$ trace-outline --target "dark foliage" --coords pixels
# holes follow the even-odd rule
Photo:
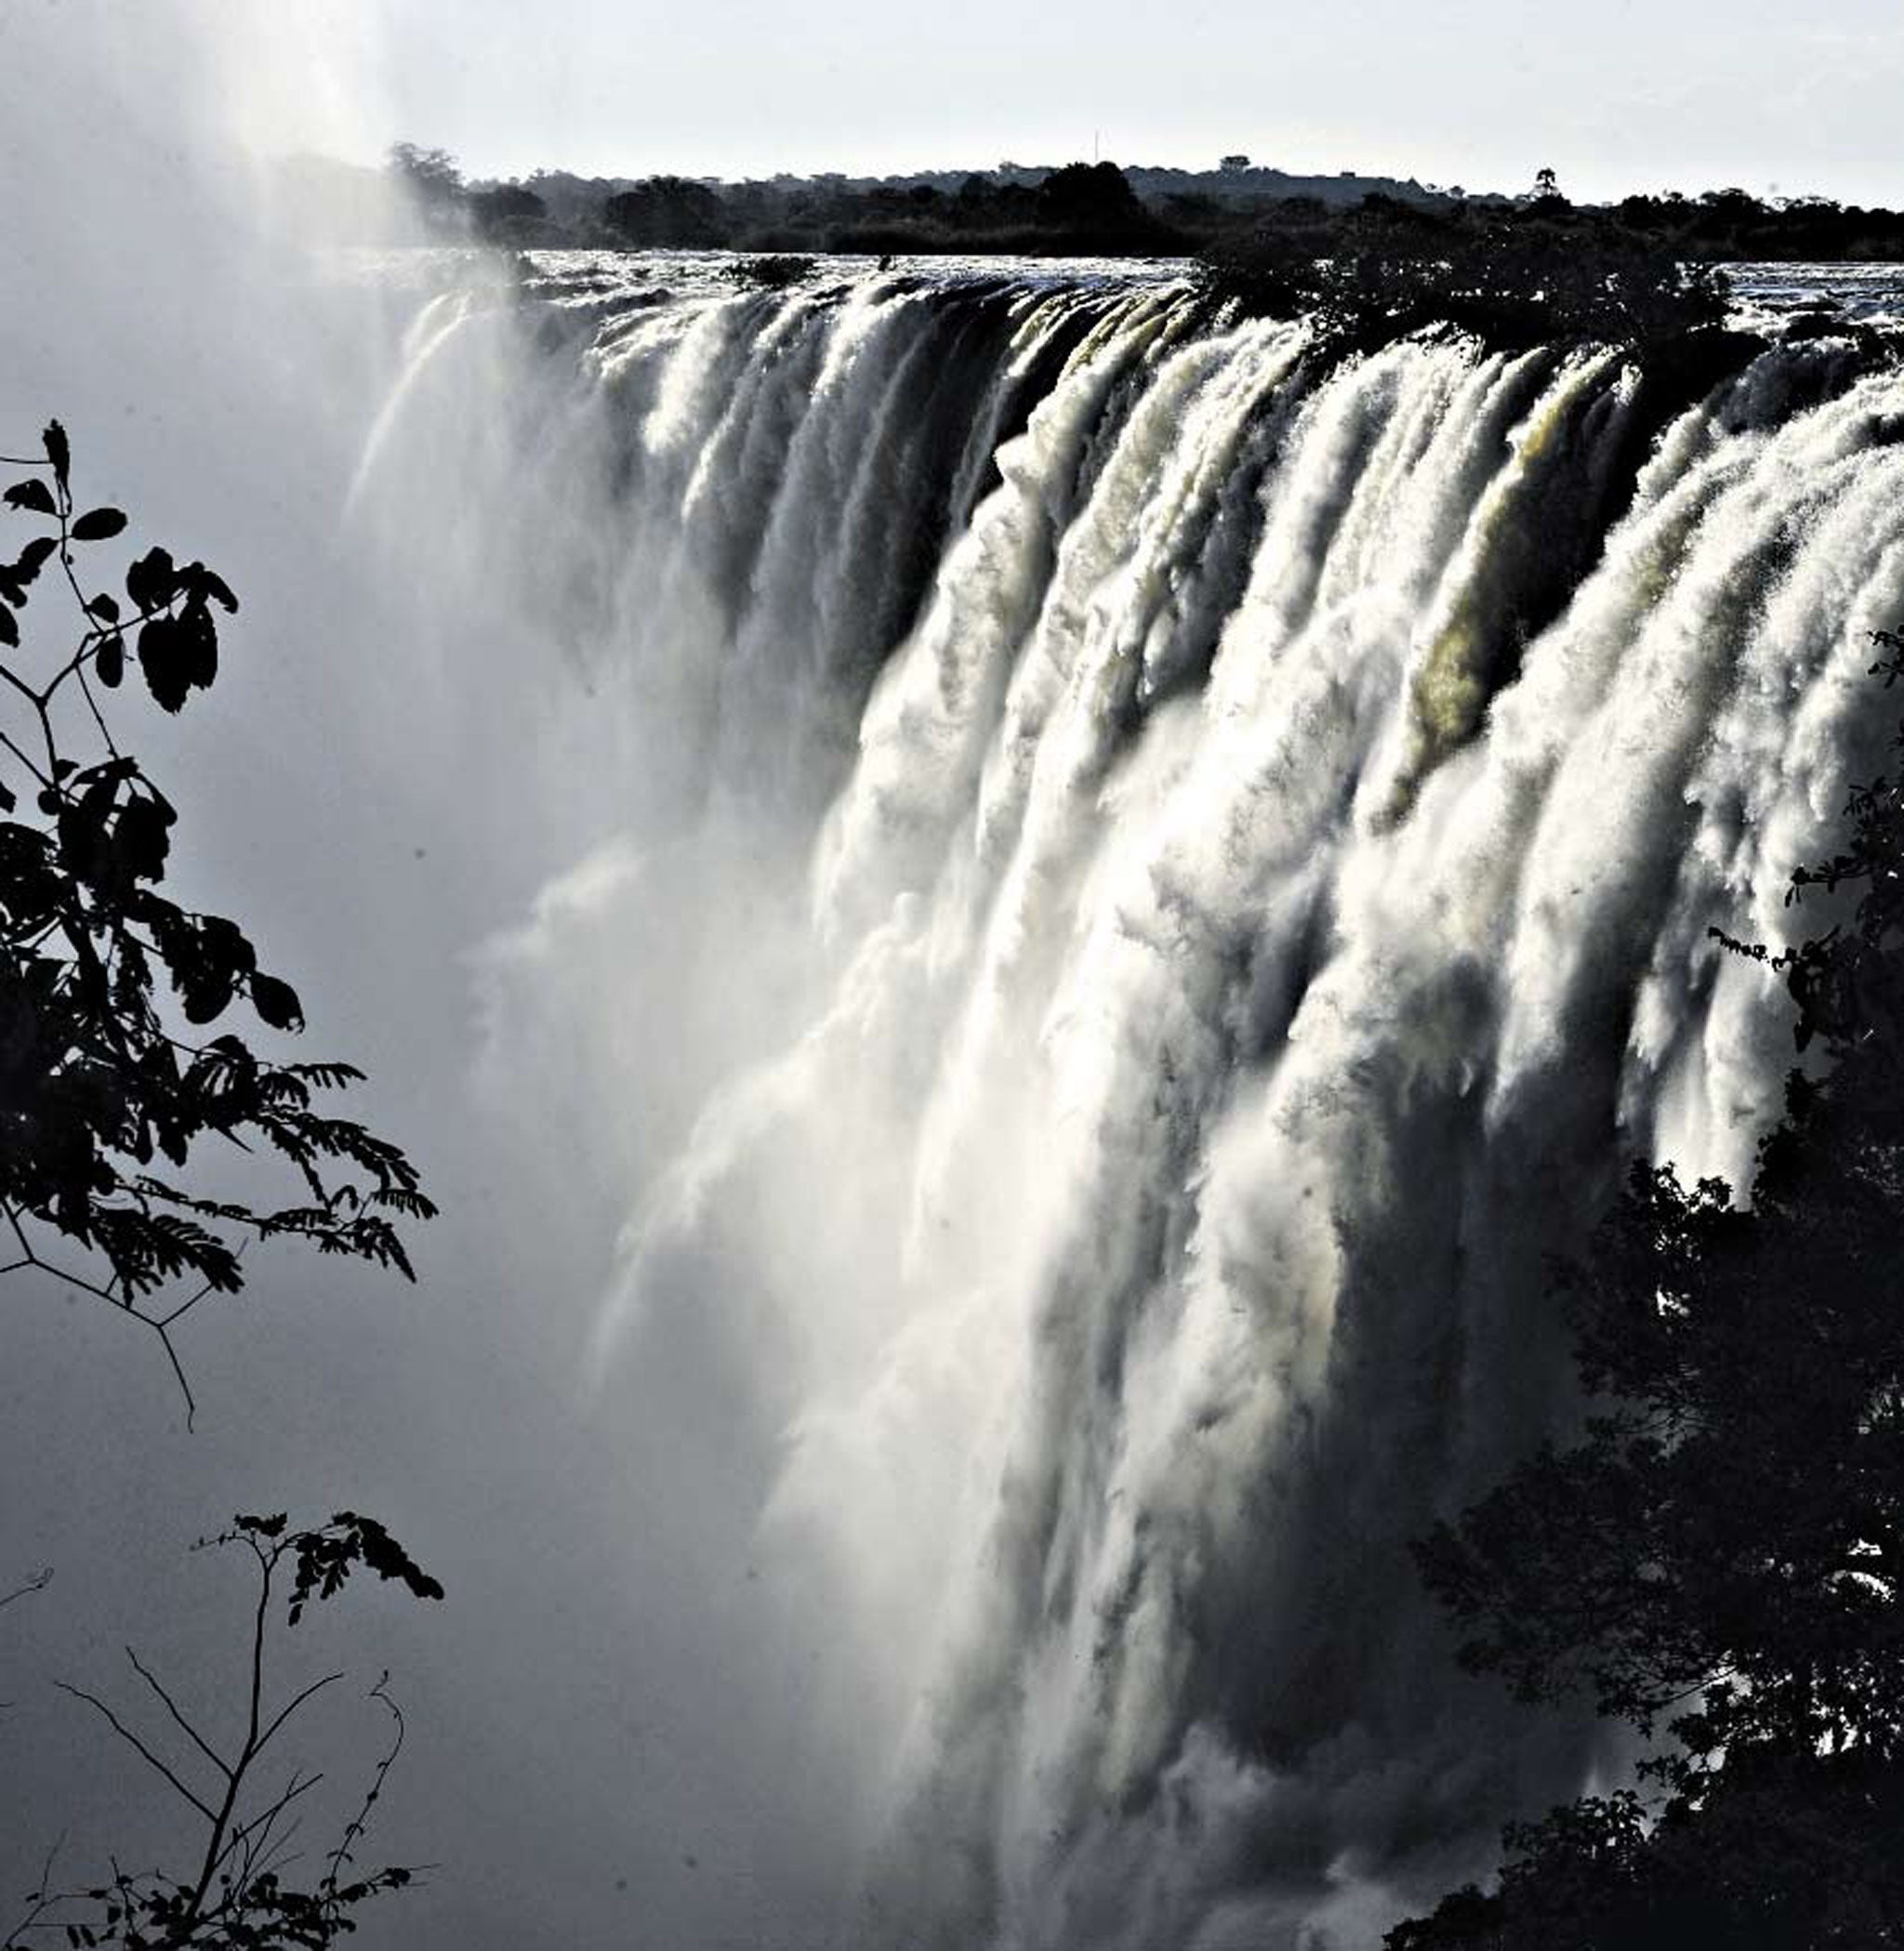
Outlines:
[[[432,239],[461,242],[474,231],[482,234],[482,211],[478,208],[475,195],[466,185],[456,159],[446,150],[404,141],[392,144],[387,153],[384,176],[401,190],[412,217]]]
[[[50,1858],[20,1919],[0,1941],[0,1951],[29,1951],[36,1940],[63,1938],[67,1945],[147,1951],[320,1951],[356,1929],[355,1912],[374,1897],[408,1886],[416,1873],[404,1866],[361,1870],[355,1856],[404,1739],[403,1717],[383,1678],[369,1691],[391,1717],[393,1737],[312,1882],[290,1880],[295,1810],[324,1778],[298,1764],[264,1782],[267,1750],[307,1704],[344,1677],[333,1671],[305,1683],[275,1707],[267,1703],[266,1670],[276,1600],[285,1602],[285,1624],[295,1628],[308,1604],[334,1598],[358,1566],[402,1583],[419,1599],[442,1599],[442,1588],[376,1521],[343,1511],[324,1525],[290,1533],[285,1515],[241,1515],[206,1547],[236,1547],[249,1553],[258,1574],[240,1724],[234,1739],[224,1741],[184,1711],[173,1692],[127,1647],[128,1663],[153,1707],[154,1728],[142,1732],[99,1694],[69,1684],[63,1690],[96,1711],[125,1747],[192,1812],[199,1838],[184,1870],[129,1872],[113,1860],[109,1878],[83,1889],[57,1890]]]
[[[205,1293],[239,1289],[244,1242],[283,1235],[411,1272],[396,1221],[432,1213],[411,1162],[390,1141],[317,1109],[317,1097],[360,1077],[348,1063],[273,1061],[231,1029],[202,1035],[242,1002],[268,1031],[301,1030],[301,1003],[232,920],[187,909],[162,895],[178,816],[170,801],[115,737],[103,707],[135,665],[152,701],[173,713],[217,679],[219,614],[235,613],[238,600],[216,572],[152,546],[124,568],[122,600],[91,573],[92,548],[123,534],[126,517],[112,508],[81,510],[73,494],[67,438],[57,421],[46,429],[44,456],[4,494],[6,508],[33,529],[12,560],[0,560],[0,691],[13,704],[11,727],[0,719],[0,1219],[15,1249],[4,1272],[43,1266],[168,1337],[169,1327]],[[206,1139],[279,1154],[302,1190],[296,1203],[262,1208],[207,1191],[194,1153]],[[81,635],[70,650],[24,646],[20,617],[45,574],[75,604]],[[180,1282],[194,1291],[162,1307],[146,1299]],[[79,1259],[47,1259],[54,1234]]]
[[[1549,261],[1533,268],[1575,303],[1587,295],[1565,260],[1568,244],[1606,259],[1616,288],[1593,300],[1596,336],[1630,336],[1615,315],[1650,312],[1649,286],[1673,291],[1676,267],[1739,260],[1904,259],[1904,213],[1839,204],[1815,196],[1763,202],[1738,189],[1628,198],[1615,206],[1575,206],[1548,169],[1537,171],[1529,195],[1477,195],[1385,177],[1297,177],[1233,153],[1206,172],[1093,163],[862,179],[829,174],[730,182],[662,176],[635,180],[538,170],[520,181],[466,184],[453,156],[408,142],[392,148],[388,171],[408,189],[427,228],[444,237],[493,238],[517,246],[729,249],[745,253],[1165,256],[1202,257],[1219,282],[1289,271],[1306,282],[1317,259],[1339,260],[1363,250],[1420,263],[1427,260],[1371,233],[1409,220],[1469,243],[1461,278],[1479,280],[1467,297],[1491,317],[1514,293],[1489,279],[1480,239],[1547,238]],[[1393,261],[1375,282],[1405,285],[1408,275]]]
[[[478,235],[487,241],[505,243],[519,241],[533,242],[548,214],[542,199],[534,191],[519,186],[506,185],[471,191],[466,201]]]
[[[1049,172],[1035,183],[972,174],[951,192],[930,184],[850,186],[820,179],[800,185],[693,185],[692,234],[657,235],[651,221],[638,234],[626,215],[627,197],[610,198],[603,213],[624,238],[636,243],[695,244],[752,251],[895,254],[1151,254],[1178,250],[1183,238],[1143,204],[1115,164],[1078,164]]]
[[[1156,239],[1161,232],[1117,165],[1103,161],[1094,165],[1072,164],[1053,171],[1038,186],[1035,193],[1039,222],[1059,236],[1082,241],[1101,237],[1106,248],[1116,248],[1148,231]]]
[[[752,288],[787,289],[805,282],[815,269],[815,259],[795,254],[777,255],[771,254],[734,261],[726,272],[730,282]]]
[[[1844,922],[1786,955],[1727,942],[1782,974],[1797,1008],[1796,1041],[1830,1060],[1822,1079],[1793,1072],[1784,1122],[1762,1145],[1750,1212],[1716,1180],[1684,1188],[1671,1168],[1639,1169],[1567,1288],[1581,1373],[1593,1404],[1581,1442],[1540,1452],[1488,1498],[1419,1548],[1426,1580],[1469,1632],[1461,1657],[1532,1703],[1581,1693],[1650,1744],[1639,1773],[1647,1794],[1584,1801],[1507,1834],[1510,1860],[1496,1895],[1464,1892],[1390,1937],[1395,1951],[1710,1945],[1752,1951],[1904,1944],[1904,1297],[1896,1275],[1904,1230],[1904,1046],[1897,1008],[1904,967],[1904,782],[1884,776],[1851,795],[1851,842],[1836,859],[1796,875],[1792,891],[1856,890],[1857,903]],[[1886,684],[1904,673],[1904,639],[1883,636]]]
[[[703,183],[674,177],[659,177],[639,183],[632,190],[609,198],[602,207],[602,218],[621,241],[636,246],[708,247],[721,243],[723,231],[721,203],[716,191]]]
[[[1725,289],[1712,274],[1653,243],[1605,223],[1580,225],[1556,220],[1546,199],[1507,216],[1492,210],[1439,216],[1393,202],[1369,199],[1352,218],[1272,226],[1212,252],[1202,268],[1205,289],[1251,314],[1313,319],[1326,343],[1348,350],[1437,324],[1473,332],[1491,345],[1516,349],[1570,339],[1646,344],[1719,323],[1725,310]]]
[[[387,166],[424,204],[444,206],[454,204],[464,193],[463,175],[454,156],[444,149],[401,141],[391,145],[388,152]]]

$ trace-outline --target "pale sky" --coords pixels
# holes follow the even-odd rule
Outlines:
[[[1551,164],[1573,196],[1593,200],[1635,189],[1740,187],[1904,204],[1904,173],[1891,125],[1904,86],[1904,8],[1895,0],[1610,0],[1599,8],[1537,7],[1521,0],[1182,0],[1173,8],[1125,0],[969,0],[960,8],[881,6],[873,0],[294,0],[274,9],[273,35],[321,20],[352,56],[359,153],[399,137],[452,149],[475,174],[519,174],[539,165],[605,174],[864,173],[1089,157],[1207,167],[1229,150],[1298,171],[1356,170],[1512,191]]]

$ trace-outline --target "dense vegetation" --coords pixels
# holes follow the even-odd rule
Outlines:
[[[1724,285],[1710,269],[1624,227],[1603,212],[1580,212],[1552,196],[1521,206],[1441,212],[1371,198],[1355,212],[1316,218],[1307,224],[1266,224],[1207,252],[1201,270],[1207,289],[1255,314],[1310,317],[1324,336],[1344,346],[1382,342],[1399,334],[1442,323],[1475,333],[1491,343],[1520,348],[1576,338],[1646,345],[1722,323],[1726,306]]]
[[[725,182],[663,175],[636,179],[540,171],[509,182],[468,182],[447,152],[405,143],[393,148],[387,170],[409,187],[430,231],[445,239],[495,241],[521,247],[721,248],[750,253],[1141,255],[1227,258],[1255,251],[1339,255],[1374,223],[1412,217],[1456,236],[1530,225],[1544,234],[1584,234],[1635,253],[1685,261],[1904,258],[1904,214],[1805,197],[1765,202],[1739,189],[1630,197],[1614,206],[1570,205],[1547,170],[1526,196],[1478,195],[1408,180],[1355,176],[1298,177],[1232,156],[1209,172],[1075,163],[1050,168],[1006,163],[981,173],[927,172],[885,180],[828,176]],[[374,231],[379,222],[369,173],[306,157],[289,168],[287,190],[306,206],[309,223],[332,232]]]
[[[1390,1935],[1392,1951],[1807,1951],[1904,1943],[1904,1310],[1897,1277],[1904,1194],[1904,779],[1881,777],[1853,793],[1847,850],[1795,877],[1792,891],[1856,890],[1858,902],[1842,922],[1778,958],[1755,944],[1726,943],[1782,972],[1796,1008],[1796,1043],[1830,1068],[1792,1073],[1784,1121],[1763,1143],[1749,1211],[1716,1180],[1686,1188],[1670,1167],[1640,1168],[1566,1287],[1591,1414],[1577,1443],[1540,1450],[1490,1496],[1420,1547],[1428,1584],[1467,1630],[1462,1661],[1533,1703],[1583,1694],[1641,1745],[1637,1787],[1583,1799],[1506,1832],[1506,1865],[1493,1892],[1468,1888]],[[1888,685],[1904,674],[1904,639],[1885,633],[1879,672]]]

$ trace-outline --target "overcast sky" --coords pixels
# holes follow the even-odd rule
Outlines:
[[[1128,0],[979,0],[930,9],[865,1],[693,0],[295,0],[287,12],[322,21],[354,63],[352,142],[365,154],[398,136],[453,149],[475,173],[517,174],[543,165],[602,174],[874,172],[1090,156],[1205,167],[1231,150],[1300,172],[1358,169],[1480,188],[1518,188],[1549,164],[1575,197],[1598,198],[1644,188],[1739,186],[1899,204],[1904,178],[1890,128],[1904,75],[1904,10],[1893,0],[1611,0],[1593,7],[1539,7],[1523,0],[1183,0],[1171,8]],[[270,132],[281,142],[295,125],[274,107]]]

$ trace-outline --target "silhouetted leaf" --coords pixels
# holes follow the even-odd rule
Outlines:
[[[170,551],[155,546],[127,567],[125,579],[127,594],[138,608],[146,611],[162,608],[171,601],[177,590],[177,573]]]
[[[123,511],[110,506],[92,508],[81,516],[72,524],[71,533],[73,539],[86,542],[107,539],[123,532],[126,525],[126,518]]]
[[[216,625],[202,597],[195,596],[185,605],[177,621],[184,669],[189,682],[199,688],[208,688],[216,679],[218,666]]]
[[[252,978],[251,995],[254,1007],[260,1019],[271,1027],[284,1031],[300,1030],[304,1027],[301,1006],[295,991],[288,983],[269,975],[258,974]]]
[[[57,481],[62,489],[67,485],[70,468],[70,452],[68,439],[61,423],[56,419],[49,422],[43,433],[44,448],[53,468]]]
[[[20,510],[56,516],[58,511],[53,496],[45,482],[36,478],[31,478],[15,483],[5,492],[4,499],[7,505]]]
[[[155,881],[163,877],[165,863],[169,849],[169,830],[174,822],[168,811],[151,799],[134,798],[120,811],[115,832],[121,856],[133,877]]]
[[[220,968],[235,973],[249,974],[256,969],[256,951],[238,925],[224,917],[206,915],[198,917],[197,927],[198,940],[206,957]]]
[[[200,1024],[213,1021],[229,1006],[233,993],[233,984],[230,973],[214,968],[196,967],[183,970],[175,969],[175,982],[179,991],[184,1012],[191,1022]]]
[[[101,621],[108,623],[116,622],[120,615],[120,608],[115,599],[109,594],[102,593],[89,600],[86,607],[89,614]]]
[[[95,659],[95,669],[102,684],[116,689],[123,679],[125,666],[124,639],[115,632],[102,640],[99,647]]]
[[[165,710],[176,713],[182,707],[192,685],[177,623],[166,615],[154,616],[140,628],[138,656],[152,696]]]
[[[20,640],[18,623],[13,612],[4,602],[0,602],[0,643],[10,647],[17,646]]]

